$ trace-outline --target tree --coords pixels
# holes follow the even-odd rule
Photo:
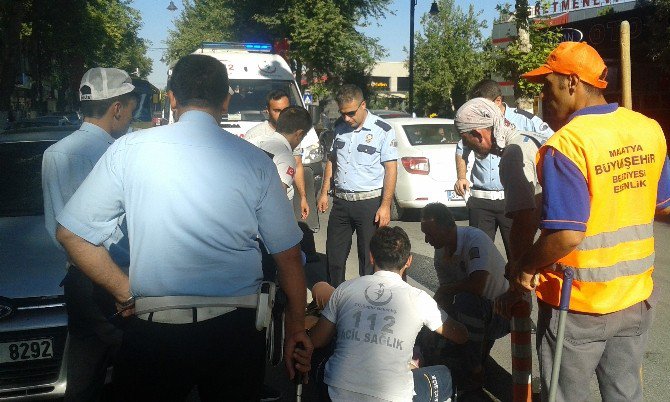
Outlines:
[[[417,35],[415,53],[415,84],[417,113],[429,114],[436,113],[441,116],[453,116],[455,109],[465,102],[467,92],[478,81],[489,76],[492,66],[492,55],[490,51],[490,41],[483,36],[482,29],[486,28],[486,22],[479,19],[482,11],[476,12],[471,4],[466,13],[454,4],[454,0],[440,0],[438,4],[439,12],[437,16],[423,16],[422,23],[424,34]]]
[[[77,95],[79,82],[85,70],[95,66],[116,67],[131,72],[138,70],[140,77],[146,77],[151,71],[151,60],[146,56],[147,42],[139,38],[141,19],[139,12],[131,7],[129,0],[18,0],[0,0],[0,30],[3,34],[1,39],[5,60],[13,60],[0,68],[0,112],[9,110],[9,103],[17,76],[21,73],[29,76],[32,84],[30,93],[33,109],[46,112],[46,100],[58,93],[59,109],[73,108],[78,100]],[[65,21],[78,21],[74,25]]]
[[[507,80],[514,82],[515,97],[522,108],[524,103],[540,94],[542,85],[529,82],[520,78],[521,74],[532,70],[544,64],[549,54],[558,44],[561,38],[561,33],[539,20],[528,25],[528,38],[522,40],[519,36],[504,49],[497,51],[496,55],[497,71]],[[533,50],[528,51],[529,47]]]
[[[656,11],[651,19],[650,28],[652,35],[652,39],[650,42],[650,55],[652,60],[661,62],[661,64],[666,70],[670,70],[670,0],[650,0],[650,3],[656,7]]]
[[[169,32],[167,57],[172,61],[197,49],[202,41],[271,41],[286,38],[290,41],[289,62],[300,76],[306,70],[308,79],[324,76],[336,80],[357,80],[383,51],[376,43],[356,30],[357,23],[383,15],[390,0],[289,0],[274,3],[250,0],[200,0],[186,3],[175,29]]]
[[[0,124],[4,124],[8,116],[10,109],[10,99],[15,87],[16,80],[19,70],[20,47],[16,45],[20,43],[21,33],[21,25],[26,12],[27,6],[26,2],[22,1],[0,0],[0,52],[3,61],[0,65]]]
[[[184,7],[179,18],[175,20],[175,29],[168,31],[166,58],[170,61],[175,61],[187,54],[191,53],[206,41],[217,42],[234,40],[232,36],[233,11],[229,6],[227,0],[202,0],[194,2],[187,0],[183,1]]]

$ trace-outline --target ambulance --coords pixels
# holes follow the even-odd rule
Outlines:
[[[220,124],[227,131],[243,138],[248,130],[268,119],[266,96],[272,90],[281,89],[289,95],[290,104],[306,107],[293,73],[285,60],[279,55],[272,53],[272,45],[267,43],[208,42],[204,42],[193,54],[202,54],[214,57],[226,66],[231,90],[231,98],[227,114],[223,115]],[[316,194],[320,189],[322,180],[324,152],[314,128],[305,137],[299,146],[303,149],[302,160],[305,170],[306,190],[311,212],[306,224],[314,231],[319,228],[316,204]],[[167,121],[172,122],[173,118],[167,106],[165,111]],[[168,71],[168,82],[171,75],[172,67]]]

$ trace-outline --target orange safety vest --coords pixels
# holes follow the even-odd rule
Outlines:
[[[557,150],[573,162],[581,172],[587,184],[590,196],[590,215],[586,223],[585,237],[576,249],[558,261],[558,265],[569,266],[576,270],[568,309],[579,312],[603,314],[622,310],[649,297],[653,290],[654,248],[653,226],[659,181],[667,151],[664,135],[657,122],[638,113],[620,107],[612,113],[579,115],[554,134],[537,154],[539,180],[542,185],[541,167],[545,153]],[[562,282],[562,272],[547,269],[540,273],[536,291],[538,299],[558,307]]]

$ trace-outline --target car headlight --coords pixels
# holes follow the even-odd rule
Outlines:
[[[319,162],[323,161],[324,157],[323,147],[319,144],[315,144],[308,147],[303,150],[303,164],[307,164]]]

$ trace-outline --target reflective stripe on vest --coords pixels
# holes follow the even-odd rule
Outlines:
[[[652,256],[638,260],[626,261],[620,262],[610,266],[601,267],[585,268],[572,267],[575,272],[574,280],[585,282],[609,282],[619,277],[643,274],[651,267],[653,266],[655,254],[650,255]],[[571,267],[568,265],[563,265],[566,267]]]
[[[559,260],[557,265],[574,267],[575,273],[569,308],[574,311],[602,314],[618,311],[648,298],[654,288],[652,278],[654,255],[653,223],[658,185],[666,148],[664,135],[656,122],[630,110],[619,108],[611,113],[577,116],[551,137],[538,153],[538,166],[542,166],[545,153],[557,151],[574,163],[582,174],[589,191],[590,215],[586,223],[585,237],[575,250]],[[562,279],[560,271],[543,271],[540,276],[537,291],[538,298],[557,307],[560,297]],[[541,184],[543,179],[539,171]]]
[[[579,245],[576,249],[584,251],[592,250],[616,246],[616,245],[627,241],[631,241],[643,239],[649,239],[653,238],[653,223],[649,223],[647,224],[635,225],[623,228],[613,232],[600,233],[586,237]]]

